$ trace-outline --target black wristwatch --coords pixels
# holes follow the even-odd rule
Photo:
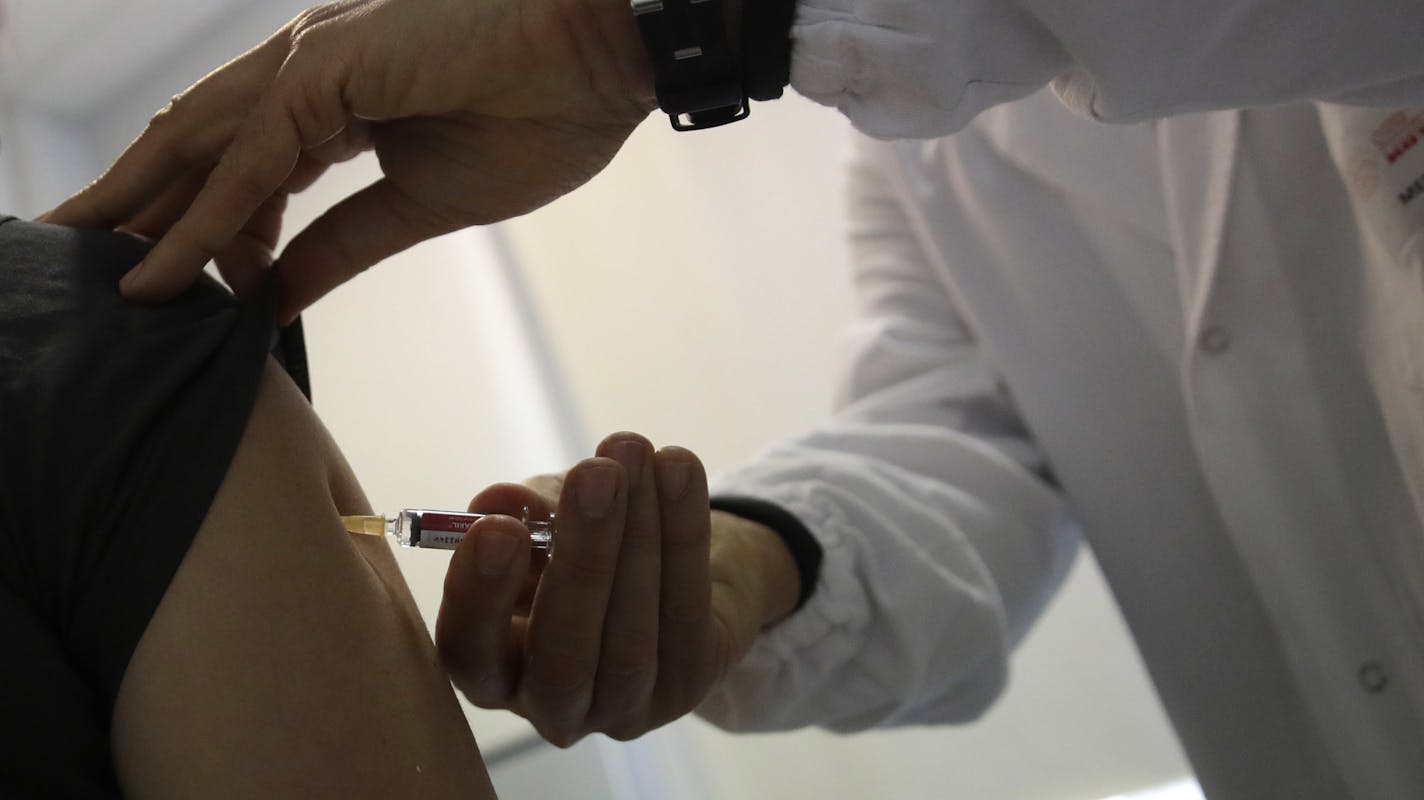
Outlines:
[[[653,64],[658,106],[670,116],[672,127],[679,131],[706,129],[747,118],[750,109],[739,66],[730,48],[724,25],[721,0],[631,0],[631,7]]]

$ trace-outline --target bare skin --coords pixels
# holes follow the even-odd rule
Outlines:
[[[495,796],[472,735],[386,542],[345,534],[338,516],[371,510],[340,453],[303,398],[279,368],[269,362],[252,417],[220,491],[137,648],[122,683],[113,717],[112,741],[115,763],[126,798],[292,798],[491,798]]]
[[[176,97],[101,178],[41,219],[52,223],[128,230],[158,240],[154,250],[123,282],[125,297],[146,302],[165,301],[187,287],[210,259],[239,294],[255,284],[274,258],[272,247],[288,194],[309,184],[330,165],[374,148],[385,177],[333,207],[291,242],[281,257],[281,316],[286,320],[336,286],[386,257],[432,236],[525,213],[581,185],[604,167],[655,103],[650,65],[625,0],[346,0],[313,7],[257,46]]]
[[[289,243],[277,262],[282,290],[279,316],[287,322],[316,299],[388,256],[434,236],[523,214],[579,187],[606,166],[637,124],[657,107],[652,67],[627,0],[343,0],[311,7],[262,43],[174,98],[102,177],[41,219],[58,224],[125,229],[159,241],[152,254],[123,281],[124,296],[139,302],[162,302],[187,287],[210,259],[239,294],[258,283],[262,272],[273,265],[275,243],[288,195],[309,186],[329,166],[374,149],[385,177],[337,204]],[[739,44],[742,0],[722,0],[728,36],[734,52]]]
[[[607,437],[592,457],[561,475],[539,476],[521,484],[497,484],[476,495],[469,508],[487,513],[517,514],[526,505],[537,515],[558,513],[554,555],[541,577],[531,610],[522,611],[518,602],[529,557],[527,533],[517,520],[501,516],[480,522],[455,553],[448,571],[436,635],[442,658],[457,687],[477,706],[510,709],[527,718],[548,741],[565,747],[593,731],[628,740],[691,712],[746,652],[760,632],[792,612],[800,591],[800,574],[780,538],[767,527],[721,512],[710,512],[705,472],[693,452],[675,446],[658,449],[638,434],[620,433]]]

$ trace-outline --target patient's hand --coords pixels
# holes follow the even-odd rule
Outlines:
[[[436,632],[437,648],[457,687],[477,706],[510,709],[525,717],[552,743],[566,747],[592,731],[628,740],[692,711],[727,670],[741,658],[761,629],[790,612],[799,592],[797,570],[776,534],[757,524],[709,509],[706,476],[694,453],[675,447],[656,451],[645,438],[622,432],[604,439],[596,457],[581,462],[562,476],[541,476],[519,484],[497,484],[481,492],[470,504],[471,511],[517,515],[527,505],[535,517],[557,511],[554,551],[527,615],[516,610],[530,560],[527,529],[512,516],[481,519],[452,557]]]

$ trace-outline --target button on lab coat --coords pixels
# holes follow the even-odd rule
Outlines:
[[[1373,144],[1339,139],[1346,107],[1299,102],[1243,111],[1184,113],[1154,122],[1111,126],[1068,113],[1120,108],[1177,111],[1212,104],[1188,69],[1179,103],[1151,63],[1139,92],[1115,72],[1132,54],[1063,53],[1045,44],[1051,66],[1026,82],[1055,80],[1054,89],[987,110],[956,135],[928,142],[860,142],[850,181],[851,236],[860,314],[833,424],[778,444],[757,460],[719,478],[716,490],[761,496],[795,512],[821,540],[827,557],[809,604],[763,637],[701,712],[730,729],[776,729],[816,723],[835,729],[973,719],[1003,688],[1007,655],[1060,583],[1080,532],[1092,545],[1202,785],[1212,798],[1424,798],[1424,543],[1419,506],[1421,469],[1411,450],[1424,422],[1423,340],[1402,339],[1424,316],[1419,254],[1373,228],[1367,204],[1346,190],[1368,184],[1350,165]],[[1383,77],[1372,66],[1394,56],[1361,50],[1355,55],[1324,52],[1334,71],[1296,65],[1301,91],[1354,92],[1352,100],[1408,100],[1422,94],[1402,67]],[[971,113],[931,101],[917,114],[872,92],[825,96],[874,133],[960,125]],[[1290,70],[1273,62],[1259,69],[1260,86],[1233,85],[1225,103],[1282,96]],[[809,70],[804,53],[797,81],[820,90],[838,81],[836,69]],[[924,22],[927,3],[860,4]],[[1267,3],[1228,3],[1239,22]],[[1302,23],[1291,34],[1308,39],[1321,29]]]

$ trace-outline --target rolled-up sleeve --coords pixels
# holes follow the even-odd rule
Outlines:
[[[764,635],[699,710],[704,717],[731,730],[773,730],[816,724],[840,731],[884,725],[969,720],[987,708],[1005,683],[1008,655],[1059,584],[1075,551],[1078,535],[1070,513],[1004,389],[944,289],[929,272],[908,224],[874,167],[861,163],[854,178],[852,239],[861,316],[855,327],[837,415],[830,425],[780,443],[752,463],[717,477],[715,491],[764,498],[795,514],[817,538],[825,552],[818,583],[805,606]]]
[[[1134,121],[1193,111],[1245,107],[1308,99],[1375,105],[1424,105],[1424,60],[1417,44],[1424,36],[1424,6],[1413,0],[1205,0],[800,0],[792,30],[792,86],[815,101],[841,109],[861,131],[880,138],[928,138],[955,132],[988,107],[1022,97],[1048,84],[1074,111],[1105,121]]]

